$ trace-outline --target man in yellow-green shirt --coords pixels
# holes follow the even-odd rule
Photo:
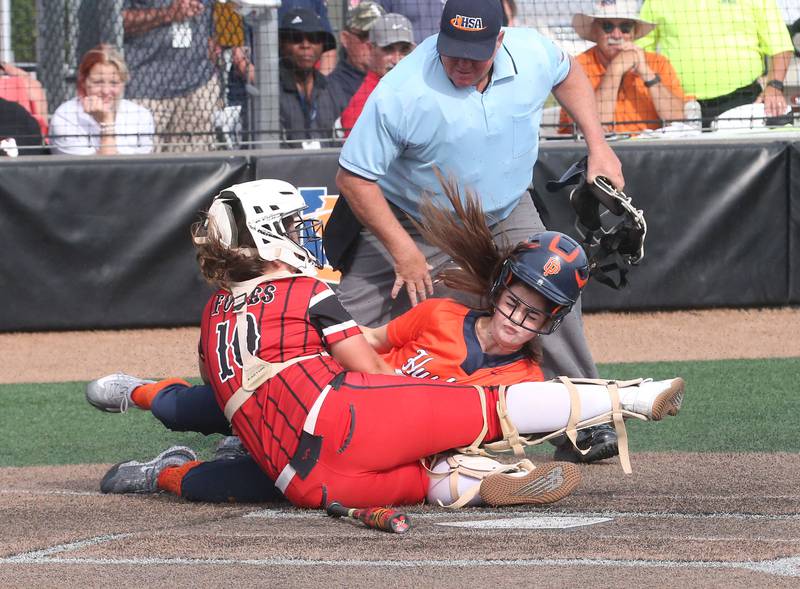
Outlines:
[[[637,43],[647,50],[655,50],[667,56],[677,72],[686,94],[694,95],[700,103],[705,126],[709,126],[711,120],[726,110],[745,104],[764,101],[767,117],[783,115],[786,111],[786,102],[783,92],[783,82],[793,50],[793,45],[775,0],[644,0],[639,18],[657,24],[656,29]],[[765,72],[765,56],[767,60],[766,86],[762,89],[759,79]]]

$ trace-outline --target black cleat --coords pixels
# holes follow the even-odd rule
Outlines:
[[[602,424],[577,431],[576,444],[582,450],[590,449],[588,453],[582,454],[576,450],[566,436],[561,436],[555,450],[553,460],[577,463],[591,463],[617,456],[619,452],[616,432],[613,427],[607,424]]]

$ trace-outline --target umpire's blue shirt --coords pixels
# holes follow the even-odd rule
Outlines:
[[[418,204],[423,190],[441,196],[441,189],[433,170],[437,166],[445,176],[453,176],[462,188],[475,191],[481,198],[485,212],[497,220],[506,218],[531,183],[538,152],[538,137],[543,105],[553,86],[563,81],[569,72],[569,59],[561,50],[533,29],[505,29],[503,44],[496,55],[489,85],[482,94],[473,87],[457,89],[446,75],[436,48],[437,36],[429,37],[382,79],[368,100],[341,152],[339,163],[345,169],[364,178],[377,181],[390,202],[419,219]],[[436,196],[437,203],[445,207],[444,197]]]

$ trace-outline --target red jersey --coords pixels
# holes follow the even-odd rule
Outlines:
[[[341,114],[341,122],[342,126],[345,130],[345,136],[349,136],[350,132],[355,123],[362,111],[368,98],[379,82],[380,78],[374,71],[368,71],[361,85],[351,99]]]
[[[326,283],[302,274],[293,277],[271,280],[267,279],[254,290],[247,303],[248,347],[252,354],[268,362],[285,362],[293,358],[326,352],[332,344],[362,333]],[[260,386],[255,393],[233,417],[232,426],[252,455],[271,478],[275,479],[295,452],[306,417],[323,388],[344,369],[330,356],[318,356],[289,366]],[[210,299],[204,309],[201,325],[200,352],[209,379],[221,408],[241,386],[243,369],[238,344],[232,293],[220,289]]]
[[[16,76],[8,76],[0,75],[0,98],[17,103],[24,107],[36,120],[40,127],[43,137],[47,136],[48,125],[45,119],[40,115],[34,113],[35,107],[28,90],[29,84],[28,79]]]
[[[543,381],[544,377],[539,365],[523,356],[520,352],[507,355],[490,355],[483,352],[477,338],[475,324],[482,313],[448,299],[427,299],[388,324],[387,334],[393,350],[383,356],[389,365],[399,370],[402,374],[414,377],[436,379],[446,382],[457,382],[461,384],[494,385],[507,385],[532,381]]]

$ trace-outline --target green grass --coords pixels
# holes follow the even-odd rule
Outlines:
[[[657,423],[630,422],[628,427],[631,451],[662,451],[667,450],[709,452],[800,452],[800,438],[797,434],[797,417],[800,413],[800,390],[797,385],[800,374],[800,358],[782,359],[770,359],[616,364],[599,366],[603,378],[631,378],[646,376],[658,379],[682,376],[687,384],[686,396],[680,415]]]
[[[133,409],[124,414],[114,414],[98,411],[86,402],[84,397],[85,381],[51,384],[0,385],[0,466],[22,466],[56,464],[117,462],[125,459],[151,457],[170,445],[183,444],[194,448],[207,458],[220,436],[204,436],[196,433],[172,432],[165,428],[147,412]]]
[[[800,358],[785,359],[623,364],[600,365],[602,377],[623,379],[646,376],[658,379],[681,375],[687,382],[687,394],[681,414],[658,423],[628,422],[630,449],[635,451],[764,452],[800,452],[800,438],[797,434],[796,420],[800,410],[799,382]],[[151,457],[171,444],[186,444],[198,450],[207,458],[219,436],[169,432],[147,412],[134,410],[122,415],[103,413],[89,406],[84,399],[84,382],[69,382],[54,384],[0,385],[0,466],[18,466],[79,463],[109,463],[131,458]]]

